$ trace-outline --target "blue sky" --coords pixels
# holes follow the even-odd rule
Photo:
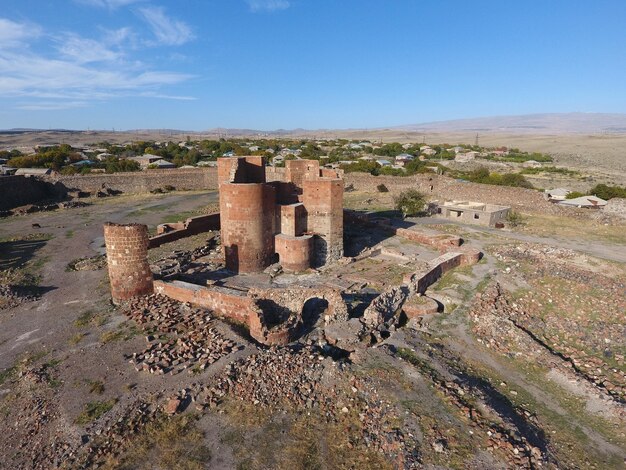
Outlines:
[[[378,127],[470,117],[551,112],[626,112],[626,0],[176,0],[3,0],[0,15],[0,128],[27,127],[41,128],[106,129],[166,128],[201,130],[217,127],[266,129],[289,128],[345,128]]]

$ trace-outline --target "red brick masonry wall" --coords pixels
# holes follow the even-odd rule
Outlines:
[[[146,295],[153,292],[153,278],[147,258],[148,242],[148,230],[146,225],[135,224],[123,225],[111,223],[105,223],[104,228],[104,233],[112,298],[114,303],[128,300],[136,296]]]
[[[175,281],[167,282],[158,280],[154,282],[154,287],[156,292],[182,302],[188,302],[203,307],[213,311],[219,316],[232,319],[242,324],[249,325],[250,316],[259,316],[255,314],[254,300],[245,293],[232,289],[221,287],[213,287],[209,288],[181,281]]]
[[[189,218],[182,223],[168,224],[160,225],[157,229],[159,234],[149,239],[149,249],[158,247],[163,244],[172,242],[184,238],[199,234],[204,232],[220,230],[220,213],[205,215]],[[171,227],[172,231],[167,231],[166,227]],[[162,229],[163,231],[159,233]]]

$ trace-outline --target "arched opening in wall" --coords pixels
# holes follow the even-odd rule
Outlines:
[[[322,319],[324,315],[329,309],[329,304],[327,300],[322,298],[310,298],[303,304],[301,317],[302,319],[302,325],[300,333],[300,336],[304,336],[311,332]]]
[[[288,321],[292,313],[288,308],[284,307],[269,299],[259,299],[256,303],[263,313],[263,318],[267,327],[268,328],[272,328],[282,324]]]

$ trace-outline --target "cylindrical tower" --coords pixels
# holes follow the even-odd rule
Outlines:
[[[275,190],[272,186],[262,183],[222,183],[220,187],[220,214],[222,244],[225,251],[226,266],[228,270],[238,273],[247,273],[260,272],[270,265],[274,256]]]
[[[278,234],[275,238],[275,249],[279,256],[280,263],[283,269],[288,272],[301,272],[311,267],[311,254],[313,246],[313,238],[310,234],[297,237],[283,234]]]
[[[153,276],[148,262],[147,253],[149,240],[147,226],[139,224],[130,224],[126,225],[111,223],[105,223],[104,228],[104,234],[112,299],[116,304],[136,296],[147,295],[153,293]]]

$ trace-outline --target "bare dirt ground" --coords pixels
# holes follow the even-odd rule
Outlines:
[[[213,318],[212,313],[154,296],[136,301],[126,308],[114,308],[110,303],[105,269],[67,271],[70,262],[102,253],[102,224],[107,221],[145,223],[152,227],[169,218],[183,218],[215,201],[215,192],[121,197],[97,200],[89,207],[0,219],[0,267],[26,271],[38,297],[0,311],[0,429],[7,438],[0,440],[0,468],[235,468],[239,469],[382,468],[623,468],[626,451],[623,330],[626,269],[620,247],[596,232],[593,247],[581,246],[575,237],[554,238],[516,231],[495,233],[474,227],[440,224],[440,220],[418,220],[432,228],[464,234],[469,246],[482,249],[486,255],[481,263],[449,272],[425,294],[439,302],[442,311],[393,328],[386,340],[361,350],[352,360],[334,356],[313,338],[287,348],[264,348],[253,342],[242,328]],[[382,286],[405,273],[386,259],[377,266],[364,263],[357,266],[365,278]],[[161,374],[150,356],[154,343],[167,350],[173,365]],[[204,244],[202,235],[160,248],[152,257]],[[204,353],[199,355],[183,348],[191,334]],[[417,247],[414,254],[424,257],[428,251]]]

